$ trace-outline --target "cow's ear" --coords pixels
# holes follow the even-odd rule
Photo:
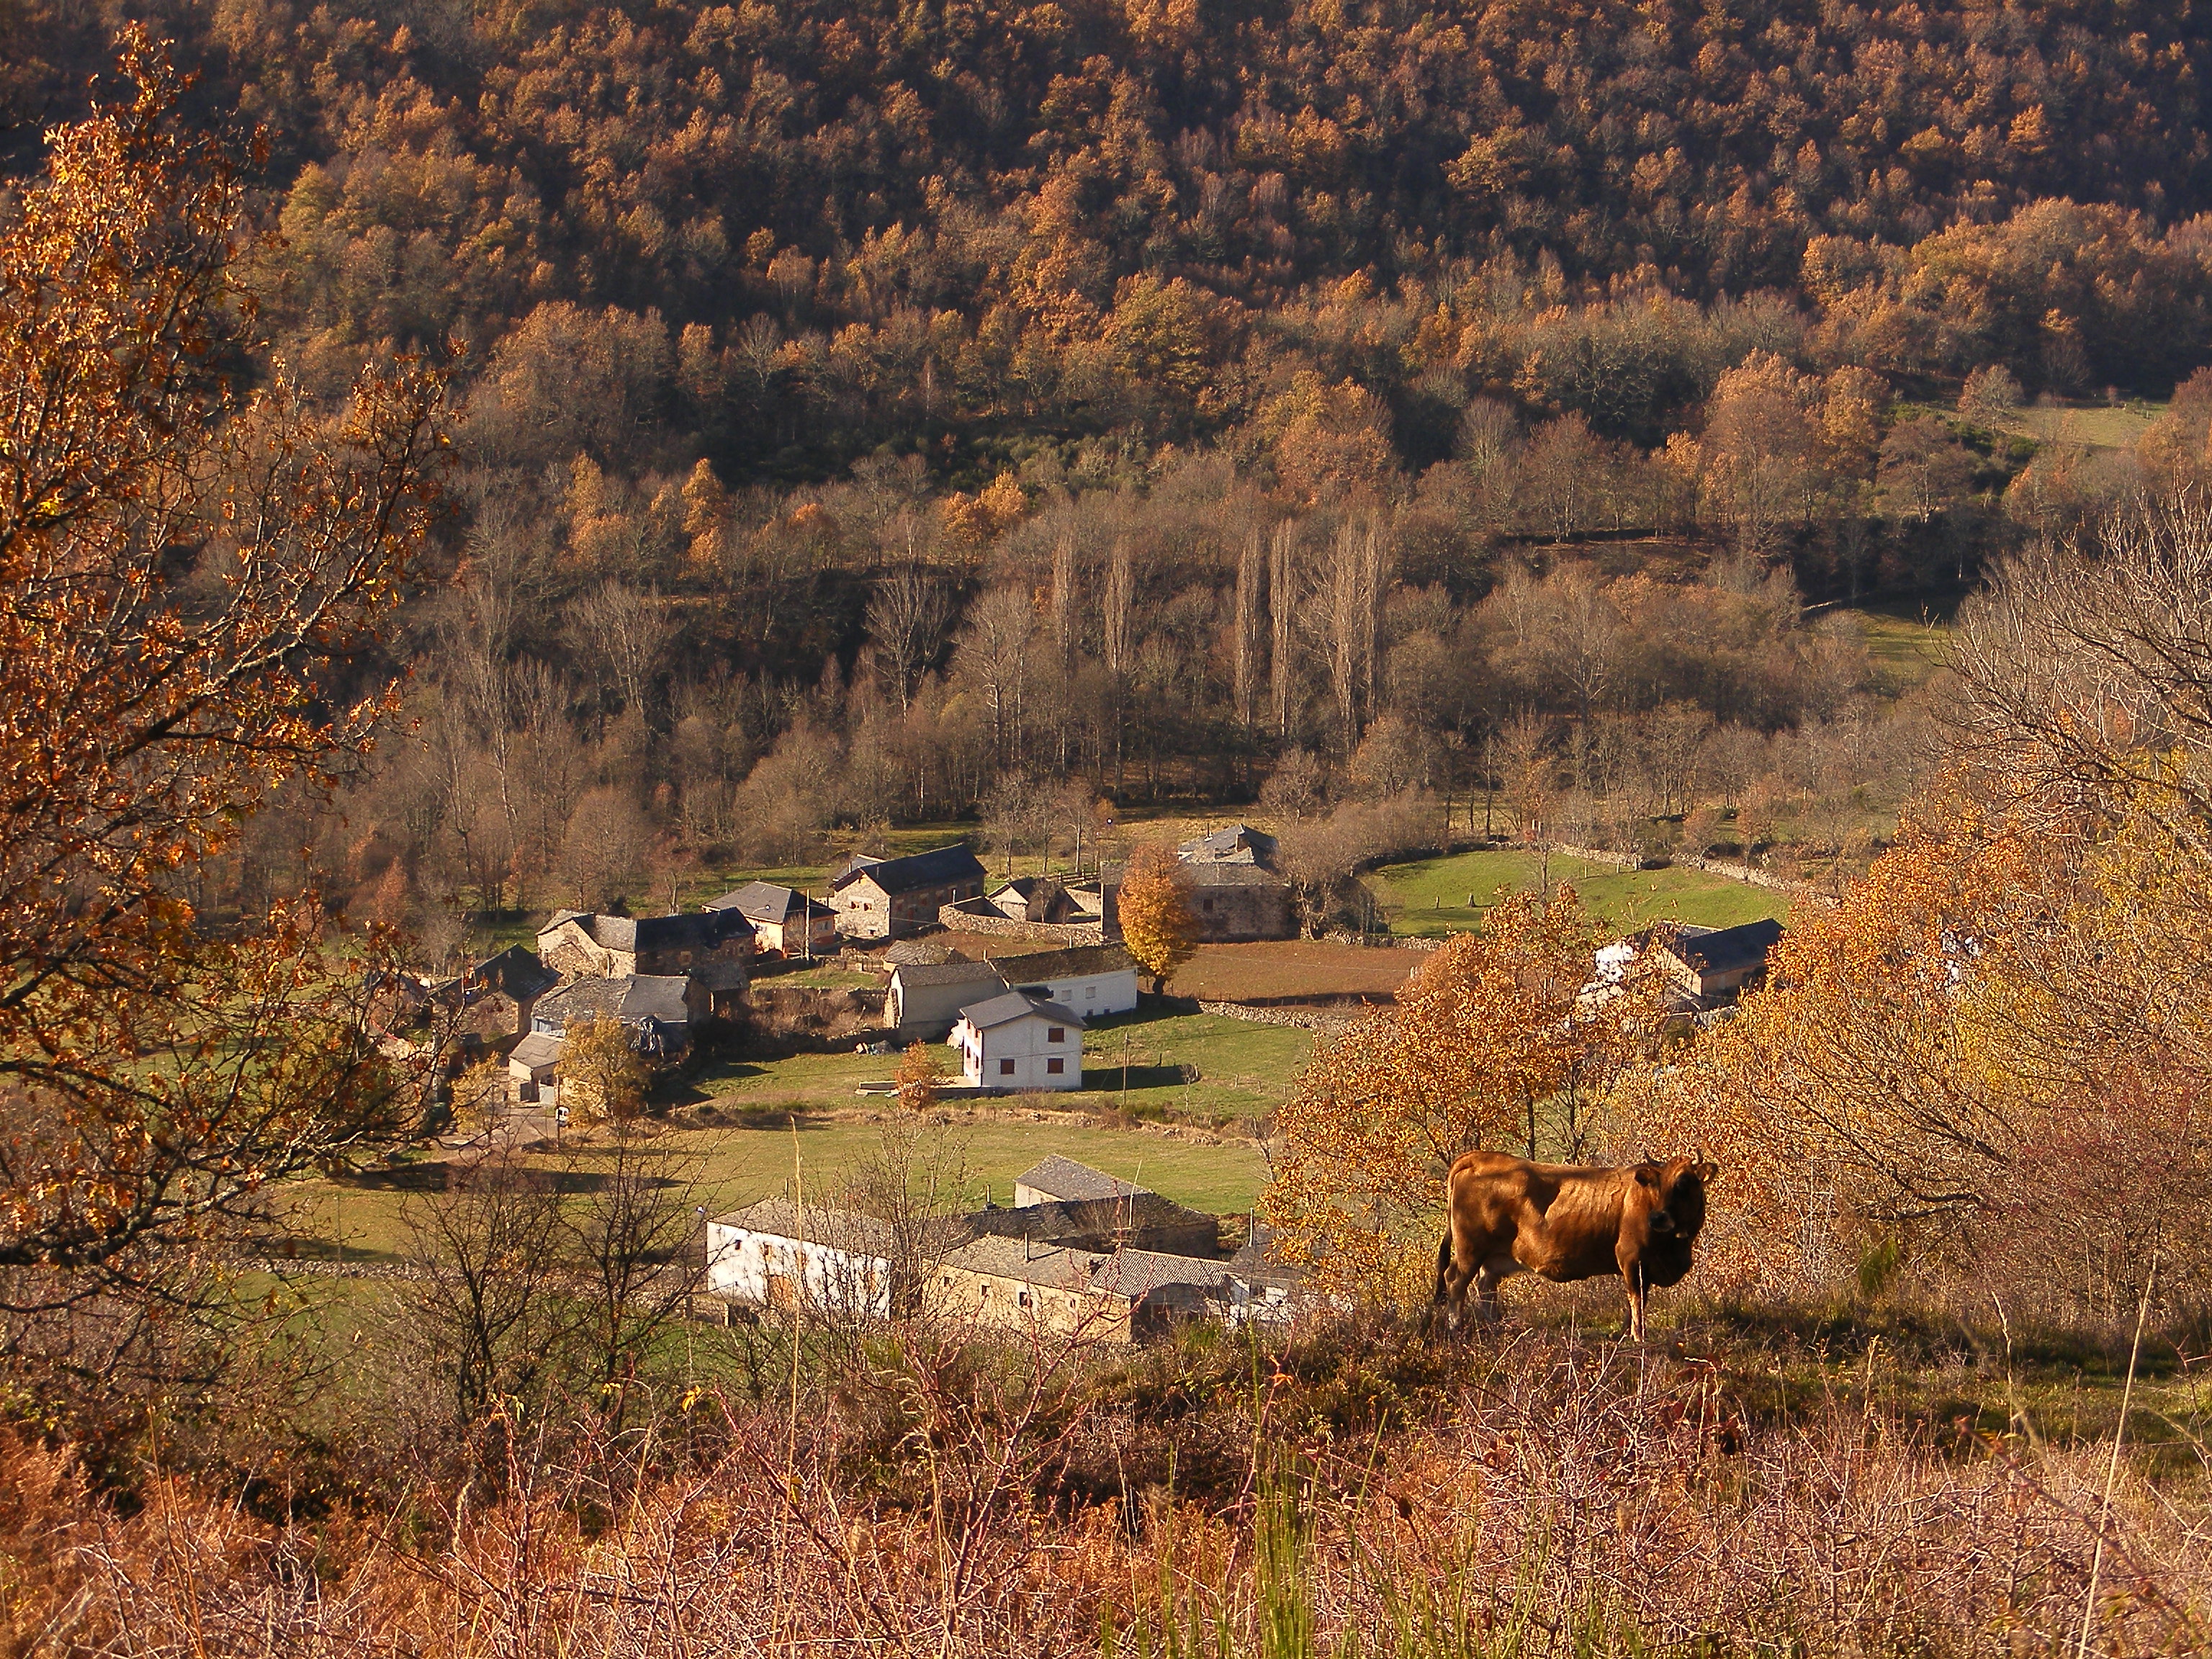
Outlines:
[[[1638,1183],[1656,1190],[1660,1185],[1659,1172],[1650,1164],[1638,1165],[1635,1171],[1635,1178]]]
[[[1715,1162],[1706,1161],[1701,1163],[1698,1167],[1700,1182],[1709,1185],[1717,1178],[1720,1166]]]

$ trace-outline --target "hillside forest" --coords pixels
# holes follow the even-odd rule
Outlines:
[[[140,8],[0,3],[0,1656],[2153,1656],[2211,1651],[2212,1200],[2212,160],[2197,100],[2212,37],[2192,0],[1504,0],[707,5],[505,0],[155,0]],[[1125,849],[1157,936],[1195,949],[1164,826],[1254,812],[1310,900],[1395,850],[1540,861],[1570,846],[1642,867],[1723,847],[1790,911],[1759,986],[1693,1016],[1565,884],[1504,896],[1437,942],[1270,941],[1301,960],[1389,963],[1395,989],[1297,1029],[1182,1008],[1161,975],[1120,1028],[1121,1091],[951,1102],[930,1049],[771,1053],[750,1024],[657,1073],[610,1020],[574,1027],[579,1121],[459,1122],[514,1074],[448,1066],[432,971],[567,904],[666,906],[744,870],[801,878],[838,850],[973,837],[1009,860]],[[1211,1241],[1298,1277],[1282,1319],[1194,1317],[1146,1342],[947,1316],[927,1292],[981,1133],[1152,1163],[1224,1194]],[[1439,1176],[1473,1147],[1611,1164],[1620,1218],[1675,1165],[1712,1172],[1689,1272],[1629,1334],[1620,1279],[1510,1284],[1496,1323],[1440,1304]],[[882,1304],[704,1298],[708,1160],[732,1151],[805,1208],[840,1208],[887,1253]],[[1206,1118],[1179,1055],[1132,1109],[1130,1032],[1206,1019],[1253,1115]],[[770,995],[852,994],[813,954]],[[801,1143],[834,1130],[850,1154],[826,1192]],[[1141,1268],[1115,1236],[1082,1273]],[[809,1103],[765,1089],[811,1066]]]
[[[820,831],[984,816],[1008,844],[1049,840],[1030,781],[1068,778],[1121,801],[1270,802],[1291,819],[1358,797],[1511,795],[1559,839],[1664,850],[1693,805],[1740,809],[1815,870],[1863,860],[1925,757],[1919,718],[1862,649],[1860,603],[1942,616],[1991,558],[2203,469],[2212,356],[2212,174],[2196,103],[2206,40],[2187,7],[1601,4],[1531,0],[1431,10],[1374,6],[546,7],[394,3],[154,7],[200,120],[240,150],[252,310],[228,349],[324,398],[392,354],[427,353],[453,377],[454,458],[433,564],[362,680],[403,669],[411,724],[329,816],[301,798],[258,819],[248,855],[203,872],[202,908],[247,910],[310,882],[392,920],[605,901],[702,862],[806,863]],[[43,0],[9,0],[0,149],[21,173],[39,165],[40,131],[112,80],[110,18]],[[2096,418],[2129,402],[2164,412],[2106,436]]]

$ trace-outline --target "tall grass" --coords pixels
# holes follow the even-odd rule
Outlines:
[[[2088,1598],[2110,1448],[1939,1443],[1863,1399],[1823,1398],[1792,1413],[1751,1418],[1716,1365],[1536,1331],[1441,1356],[1376,1333],[1325,1336],[1290,1351],[1201,1344],[1144,1360],[1111,1359],[1073,1341],[991,1351],[945,1337],[895,1341],[803,1403],[694,1405],[721,1418],[710,1455],[626,1484],[606,1473],[625,1449],[515,1425],[504,1485],[425,1498],[406,1528],[375,1514],[295,1527],[258,1522],[219,1499],[155,1481],[129,1512],[95,1500],[55,1450],[0,1442],[0,1646],[11,1654],[257,1656],[393,1652],[483,1659],[679,1655],[1199,1659],[1606,1659],[1619,1656],[2154,1656],[2212,1650],[2212,1518],[2199,1478],[2153,1482],[2147,1466],[2118,1465],[2096,1596]]]

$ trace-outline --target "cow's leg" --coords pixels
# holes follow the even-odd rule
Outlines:
[[[1623,1265],[1623,1275],[1626,1287],[1630,1314],[1630,1338],[1640,1343],[1644,1340],[1647,1291],[1640,1260]]]
[[[1503,1314],[1499,1287],[1504,1278],[1519,1270],[1519,1265],[1510,1258],[1486,1261],[1480,1267],[1474,1277],[1476,1304],[1484,1323],[1495,1324],[1502,1321]]]

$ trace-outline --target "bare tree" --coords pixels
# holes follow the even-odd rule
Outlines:
[[[875,644],[902,714],[908,710],[916,685],[942,647],[951,614],[951,600],[942,585],[928,577],[918,565],[910,563],[891,576],[878,582],[870,598],[865,622],[869,637]]]
[[[563,1216],[565,1260],[575,1305],[575,1340],[609,1413],[619,1420],[627,1402],[629,1384],[649,1359],[653,1346],[683,1316],[705,1270],[693,1189],[674,1155],[647,1146],[630,1133],[617,1133],[611,1158],[586,1172],[585,1191]]]
[[[610,583],[580,597],[572,604],[571,618],[585,652],[605,670],[625,708],[643,714],[653,672],[675,631],[659,594],[641,593],[622,583]]]
[[[1292,697],[1292,642],[1298,592],[1295,562],[1296,527],[1287,520],[1277,527],[1269,547],[1268,596],[1271,632],[1270,687],[1274,723],[1279,738],[1289,737]]]
[[[512,1151],[498,1150],[471,1165],[448,1165],[447,1190],[409,1201],[402,1209],[412,1275],[403,1297],[422,1364],[443,1377],[459,1421],[475,1422],[501,1397],[537,1398],[555,1377],[569,1332],[570,1307],[561,1289],[562,1225],[552,1183]]]
[[[1259,532],[1255,530],[1248,537],[1240,556],[1235,594],[1233,679],[1235,707],[1239,726],[1249,732],[1254,721],[1259,668],[1261,592],[1265,577],[1264,555]]]
[[[1020,589],[1006,586],[987,591],[970,607],[956,665],[978,688],[991,714],[994,753],[1001,762],[1020,760],[1023,748],[1023,701],[1036,623],[1028,594]]]
[[[1131,551],[1126,541],[1117,540],[1112,549],[1104,598],[1103,645],[1113,712],[1115,777],[1119,783],[1123,757],[1124,717],[1128,679],[1133,665],[1133,619],[1134,580]]]

